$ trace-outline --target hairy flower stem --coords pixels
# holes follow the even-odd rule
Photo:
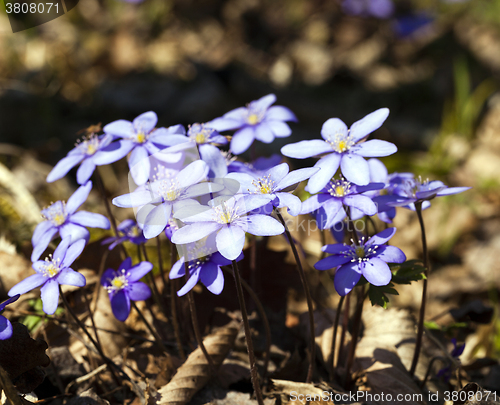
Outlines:
[[[102,359],[109,367],[113,377],[118,386],[122,385],[119,376],[118,378],[117,371],[123,376],[121,377],[129,381],[130,379],[121,368],[117,365],[109,358],[105,355],[101,347],[95,340],[91,335],[85,326],[78,317],[73,310],[69,304],[62,290],[61,286],[59,286],[59,292],[62,299],[64,305],[70,314],[77,324],[82,330],[94,346],[98,352]]]
[[[250,296],[257,308],[260,317],[263,323],[266,337],[266,346],[264,364],[264,369],[262,375],[262,380],[265,381],[267,377],[269,361],[270,357],[271,337],[271,333],[269,321],[265,312],[265,310],[262,304],[254,290],[251,287],[244,279],[240,279],[242,286]],[[227,273],[231,273],[231,270],[225,267],[220,268]]]
[[[239,271],[236,260],[232,261],[233,274],[235,281],[237,294],[243,321],[250,367],[251,379],[257,401],[259,405],[264,405],[264,403],[257,370],[251,333],[242,287]]]
[[[154,275],[150,272],[149,272],[147,277],[151,284],[153,293],[157,300],[157,302],[165,316],[167,316],[166,310],[164,307],[155,279]],[[141,244],[140,246],[142,250],[145,260],[149,262],[149,259],[147,253],[146,248],[144,244]],[[141,253],[140,252],[139,245],[138,246],[138,252],[139,260],[142,261]]]
[[[315,351],[316,347],[315,340],[315,327],[314,320],[313,305],[308,284],[297,250],[285,221],[278,209],[274,208],[274,210],[279,220],[284,227],[286,235],[288,239],[294,256],[299,274],[306,297],[308,309],[309,317],[310,339],[310,354],[309,352],[310,359],[308,371],[306,379],[306,383],[311,383],[314,369]]]
[[[326,245],[326,239],[325,230],[323,229],[321,230],[320,231],[321,245],[324,246]],[[320,255],[320,260],[324,259],[326,255],[326,252],[322,250],[322,251]]]
[[[168,353],[163,343],[162,339],[157,332],[153,327],[147,320],[137,306],[135,302],[131,300],[131,305],[138,314],[142,321],[150,332],[154,337],[156,343],[160,349],[162,351],[167,354],[169,354]]]
[[[343,317],[342,325],[341,336],[337,358],[337,362],[339,362],[342,354],[345,341],[346,337],[346,333],[348,328],[348,324],[350,308],[350,304],[351,294],[348,294],[345,298],[344,312]]]
[[[176,280],[171,278],[170,283],[170,295],[171,313],[172,323],[174,330],[175,337],[179,354],[182,360],[186,360],[186,357],[182,343],[181,335],[180,330],[178,319],[177,310],[177,300],[178,298],[176,290]],[[171,268],[176,260],[176,248],[174,244],[170,242],[170,254]]]
[[[360,330],[362,313],[363,309],[363,305],[365,298],[364,287],[358,287],[356,298],[357,298],[356,307],[353,322],[352,336],[350,349],[348,355],[345,377],[344,382],[344,387],[347,387],[351,380],[351,370],[353,363]]]
[[[112,228],[115,235],[118,239],[119,235],[117,228],[116,221],[112,213],[111,207],[109,201],[107,197],[103,181],[98,167],[96,167],[94,174],[98,189],[102,197],[110,222]],[[122,261],[128,256],[127,251],[122,243],[120,243],[122,255]]]
[[[205,357],[209,366],[211,372],[215,375],[216,369],[213,362],[211,357],[206,349],[200,331],[199,325],[196,308],[195,304],[192,289],[187,294],[193,328],[198,345]],[[185,276],[187,282],[189,279],[189,273],[188,262],[184,262],[185,270]]]
[[[422,344],[422,340],[424,328],[424,323],[427,295],[428,278],[430,271],[430,264],[427,246],[426,236],[422,212],[422,202],[416,202],[415,207],[421,230],[421,234],[423,251],[425,272],[424,273],[425,277],[423,281],[422,298],[417,329],[417,335],[414,354],[410,370],[409,372],[411,376],[414,376],[418,362],[420,352]]]
[[[335,378],[336,360],[335,353],[338,327],[343,304],[345,297],[346,296],[341,296],[337,306],[337,308],[334,322],[333,331],[331,350],[331,354],[332,358],[331,357],[332,370],[330,375],[330,379],[332,382]]]
[[[167,283],[165,276],[163,264],[163,260],[161,250],[161,243],[160,238],[158,235],[156,238],[157,245],[158,265],[159,263],[160,274],[162,279],[163,285],[163,291],[167,290],[166,289]],[[173,263],[171,263],[172,267]]]

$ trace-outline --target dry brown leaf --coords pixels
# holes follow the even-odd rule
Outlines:
[[[0,365],[0,397],[3,404],[8,402],[9,400],[12,405],[23,405],[21,399],[17,393],[11,382],[9,377],[4,369]],[[4,397],[7,399],[4,401]]]
[[[379,307],[366,307],[363,313],[363,321],[365,328],[363,337],[357,345],[356,354],[356,367],[359,371],[361,377],[358,382],[363,390],[368,391],[372,394],[384,394],[385,399],[389,393],[395,401],[398,394],[411,396],[404,400],[404,404],[425,404],[423,393],[407,371],[411,364],[415,343],[414,322],[407,310],[397,310],[392,308],[385,310]],[[428,362],[425,355],[421,353],[416,375],[422,378],[426,371]],[[381,401],[378,403],[388,403],[391,401]]]
[[[314,310],[315,332],[315,340],[317,347],[316,356],[327,370],[330,370],[332,366],[332,342],[335,314],[335,310],[331,309],[320,310]],[[300,330],[305,341],[308,341],[310,336],[308,314],[307,312],[300,315]],[[341,315],[337,333],[336,346],[335,350],[338,354],[339,352],[342,330],[342,317]],[[345,348],[349,345],[351,338],[350,333],[346,331],[344,346]],[[344,355],[346,354],[346,349],[341,352],[341,358],[337,360],[337,364],[343,364],[345,361]]]
[[[50,363],[50,358],[44,353],[48,346],[46,342],[40,339],[35,340],[31,338],[25,325],[13,321],[13,333],[12,338],[0,341],[0,364],[10,377],[19,392],[24,393],[28,393],[34,390],[43,380],[45,376],[42,367],[47,367]]]
[[[170,382],[158,391],[158,405],[183,405],[187,403],[197,391],[204,387],[211,377],[210,369],[205,357],[199,347],[190,354],[186,361],[178,370]],[[211,357],[215,366],[218,368],[233,346],[236,337],[239,330],[239,326],[235,321],[231,323],[205,338],[203,342],[207,351]]]

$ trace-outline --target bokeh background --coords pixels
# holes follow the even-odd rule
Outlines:
[[[425,214],[434,269],[430,286],[429,319],[449,308],[479,300],[495,309],[493,321],[469,332],[465,357],[500,356],[500,323],[497,319],[500,284],[500,105],[499,84],[500,62],[500,0],[430,0],[398,1],[342,0],[148,0],[133,3],[116,0],[82,0],[67,15],[35,28],[12,34],[6,13],[0,13],[0,230],[2,248],[29,251],[32,226],[39,218],[39,208],[58,198],[66,199],[74,187],[74,170],[67,181],[56,182],[49,190],[43,180],[51,167],[73,147],[83,128],[120,119],[130,120],[144,111],[155,110],[161,126],[208,121],[264,95],[275,92],[279,103],[292,109],[299,119],[290,138],[278,139],[271,145],[256,144],[258,154],[270,155],[286,143],[319,137],[322,122],[337,116],[349,125],[376,109],[387,106],[392,112],[377,137],[396,143],[400,152],[383,160],[391,171],[412,171],[418,175],[442,180],[452,186],[474,186],[473,191],[436,201]],[[418,223],[412,213],[401,210],[395,224],[402,228],[394,242],[412,259],[421,255]],[[127,171],[124,163],[105,173],[107,186],[111,193],[126,192],[127,184],[120,181]],[[402,307],[417,308],[421,289],[407,286],[393,302]],[[318,255],[319,239],[303,239],[306,251]],[[294,160],[295,167],[313,162]],[[318,277],[315,288],[323,288]]]

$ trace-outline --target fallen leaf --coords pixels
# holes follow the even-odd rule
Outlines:
[[[209,366],[203,353],[200,348],[198,348],[190,354],[186,361],[178,370],[170,382],[158,391],[158,405],[183,405],[189,402],[193,395],[198,391],[205,386],[212,376]],[[232,322],[205,338],[203,342],[207,351],[211,357],[215,367],[219,367],[231,349],[233,345],[239,329],[236,322]]]

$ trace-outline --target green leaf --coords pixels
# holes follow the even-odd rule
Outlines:
[[[416,260],[409,260],[401,264],[393,265],[392,264],[391,269],[393,272],[393,276],[391,281],[396,284],[411,284],[412,281],[422,280],[426,278],[425,273],[425,268],[420,261]]]
[[[386,294],[399,295],[397,291],[393,288],[394,284],[390,283],[386,286],[376,286],[370,285],[369,289],[369,293],[368,295],[371,302],[373,306],[378,305],[386,309],[389,301],[389,299]]]

